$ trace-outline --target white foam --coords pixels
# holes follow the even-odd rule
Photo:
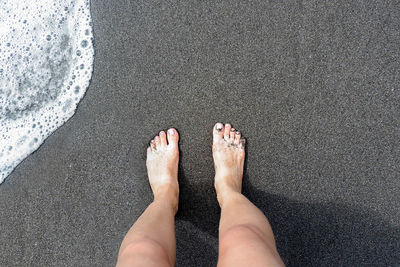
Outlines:
[[[84,94],[91,78],[94,52],[92,41],[93,40],[89,4],[89,0],[32,0],[28,1],[0,1],[0,184],[20,162],[39,147],[50,134],[68,120],[75,112],[76,107]]]

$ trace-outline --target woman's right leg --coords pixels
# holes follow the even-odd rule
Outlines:
[[[244,196],[241,194],[243,170],[245,151],[245,140],[241,138],[241,134],[228,124],[217,123],[213,130],[213,153],[215,168],[215,186],[219,203],[221,208],[221,215],[219,231],[219,253],[218,266],[284,266],[283,262],[280,257],[277,250],[272,229],[267,219],[263,213]]]

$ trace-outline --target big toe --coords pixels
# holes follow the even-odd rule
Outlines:
[[[224,126],[223,124],[218,122],[218,123],[215,124],[213,130],[213,144],[218,143],[223,139],[224,133]]]
[[[178,147],[179,135],[176,129],[174,128],[170,128],[169,130],[168,128],[167,135],[168,143],[168,147],[176,148]]]

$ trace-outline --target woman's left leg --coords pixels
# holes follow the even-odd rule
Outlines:
[[[177,178],[179,153],[178,146],[179,137],[177,131],[171,127],[167,134],[162,130],[151,142],[151,144],[147,151],[147,159],[146,164],[148,172],[149,180],[154,196],[154,201],[147,208],[130,229],[126,235],[121,245],[118,257],[117,266],[174,266],[176,254],[175,224],[175,216],[178,206],[179,187]]]

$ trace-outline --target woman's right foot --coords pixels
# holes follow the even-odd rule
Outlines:
[[[234,192],[241,193],[242,187],[242,181],[245,153],[245,139],[241,137],[241,133],[233,128],[230,124],[216,123],[213,129],[213,143],[212,148],[215,170],[215,186],[219,203],[222,207],[223,198],[229,197],[229,194]]]
[[[161,131],[150,143],[150,145],[147,149],[147,158],[146,163],[149,181],[154,195],[154,199],[163,199],[163,203],[170,204],[176,214],[178,207],[179,192],[178,175],[178,171],[179,151],[178,147],[179,135],[176,129],[170,128],[167,132]]]

